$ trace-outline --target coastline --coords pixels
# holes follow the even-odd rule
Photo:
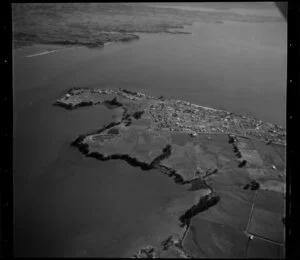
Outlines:
[[[209,107],[202,106],[181,100],[160,98],[155,97],[139,92],[131,91],[124,89],[91,89],[73,88],[68,90],[63,98],[57,100],[54,105],[62,106],[71,109],[82,106],[87,106],[111,102],[122,106],[122,101],[130,102],[134,104],[143,104],[143,111],[145,108],[145,115],[151,122],[152,129],[167,129],[172,132],[181,132],[194,135],[203,133],[208,134],[231,134],[242,137],[255,139],[270,143],[286,145],[285,138],[285,129],[277,124],[273,124],[251,117]],[[123,118],[128,114],[125,108]],[[117,101],[121,99],[121,103]]]

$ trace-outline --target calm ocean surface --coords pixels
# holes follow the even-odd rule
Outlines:
[[[147,216],[172,196],[177,196],[186,189],[181,186],[174,184],[172,180],[156,171],[144,172],[121,161],[102,162],[84,157],[69,144],[79,135],[98,128],[111,121],[116,113],[101,106],[70,111],[51,105],[55,100],[71,87],[122,87],[142,91],[152,95],[164,95],[170,98],[182,99],[202,105],[253,116],[269,122],[285,126],[286,72],[286,23],[258,23],[224,22],[224,24],[214,24],[200,23],[188,28],[193,35],[140,34],[141,39],[130,43],[111,44],[101,49],[76,48],[64,49],[44,55],[27,57],[45,50],[45,46],[38,45],[20,50],[14,51],[14,148],[15,252],[17,256],[123,256],[133,240],[147,232],[152,224]]]

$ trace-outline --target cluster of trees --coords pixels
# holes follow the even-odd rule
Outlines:
[[[250,188],[251,190],[255,190],[259,189],[260,185],[257,181],[253,180],[249,183],[251,184],[247,184],[242,188],[246,189]]]
[[[139,119],[141,117],[144,112],[145,111],[138,111],[136,112],[135,113],[134,111],[133,116],[135,119]]]
[[[239,164],[238,167],[240,167],[240,168],[245,166],[247,162],[246,160],[242,160]]]

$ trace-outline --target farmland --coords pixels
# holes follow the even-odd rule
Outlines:
[[[119,108],[123,109],[122,119],[105,126],[99,130],[79,136],[72,144],[89,157],[93,157],[102,160],[124,160],[131,165],[140,167],[147,171],[155,169],[173,178],[176,183],[188,186],[181,196],[167,202],[164,208],[159,209],[161,220],[156,219],[157,225],[148,236],[149,240],[137,242],[135,257],[153,257],[157,256],[186,257],[242,257],[248,254],[253,254],[253,248],[261,245],[258,239],[272,243],[267,248],[275,245],[276,249],[283,244],[283,197],[285,182],[283,161],[281,156],[284,147],[270,145],[262,140],[253,139],[249,137],[235,135],[231,133],[216,132],[218,128],[210,132],[200,132],[196,134],[185,128],[175,131],[170,124],[163,126],[158,123],[161,118],[161,113],[153,114],[154,106],[172,114],[175,110],[175,120],[182,123],[196,105],[183,103],[173,109],[171,105],[179,103],[165,99],[148,96],[142,93],[124,90],[96,89],[92,90],[72,89],[53,104],[70,109],[79,108],[82,103],[90,105],[102,104],[111,109]],[[205,120],[206,111],[219,124],[218,113],[227,113],[199,107],[202,112],[196,120]],[[255,237],[255,240],[248,241],[250,235]],[[236,133],[237,129],[233,127],[232,131]],[[189,113],[186,108],[190,107]]]

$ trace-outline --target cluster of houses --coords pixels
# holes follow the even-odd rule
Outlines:
[[[285,144],[285,130],[279,126],[257,120],[251,117],[242,116],[221,110],[217,110],[203,107],[184,101],[176,100],[165,100],[152,105],[149,108],[149,112],[156,128],[165,129],[176,132],[186,132],[195,137],[199,133],[211,133],[215,134],[230,133],[239,135],[250,136],[270,142]]]

